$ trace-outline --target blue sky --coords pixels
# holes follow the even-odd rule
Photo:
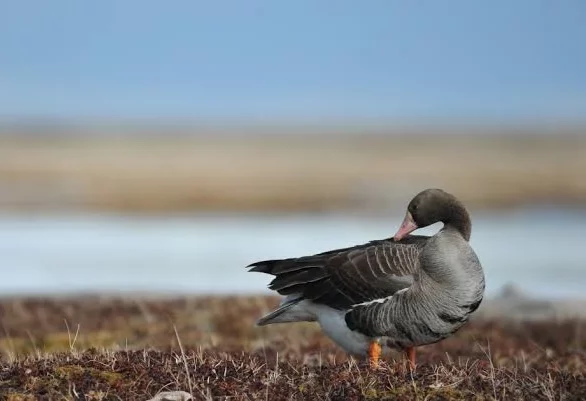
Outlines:
[[[481,119],[496,121],[515,119],[586,120],[586,1],[495,0],[487,2],[418,0],[376,1],[167,1],[4,1],[0,15],[0,117],[196,119],[217,121],[326,120],[387,121]]]

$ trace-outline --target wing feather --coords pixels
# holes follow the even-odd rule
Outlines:
[[[421,236],[410,236],[400,241],[391,239],[377,240],[365,244],[325,252],[314,255],[277,260],[268,260],[250,264],[251,271],[267,273],[276,276],[268,286],[283,295],[299,294],[304,298],[339,309],[349,309],[353,305],[387,297],[411,285],[419,268],[418,257],[419,253],[429,237]]]

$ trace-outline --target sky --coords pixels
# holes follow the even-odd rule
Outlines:
[[[115,119],[146,119],[228,121],[431,121],[473,119],[490,121],[539,120],[586,121],[586,3],[582,0],[547,1],[535,0],[495,0],[484,2],[459,0],[333,1],[314,0],[282,1],[166,1],[133,0],[67,1],[3,1],[0,16],[0,118]]]

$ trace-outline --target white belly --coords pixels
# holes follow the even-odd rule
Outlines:
[[[347,326],[344,317],[346,312],[334,309],[324,305],[317,304],[307,301],[303,301],[303,307],[314,314],[324,333],[348,353],[358,356],[367,356],[370,343],[375,339],[354,331],[350,330]],[[387,353],[391,350],[385,345],[386,341],[381,341],[381,344],[383,353]]]

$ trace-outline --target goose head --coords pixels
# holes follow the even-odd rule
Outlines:
[[[400,227],[393,238],[397,241],[402,239],[418,228],[423,228],[438,222],[444,223],[444,226],[452,226],[468,241],[470,237],[471,227],[469,214],[463,204],[453,195],[448,193],[441,189],[426,189],[415,196],[409,203],[405,217]]]

